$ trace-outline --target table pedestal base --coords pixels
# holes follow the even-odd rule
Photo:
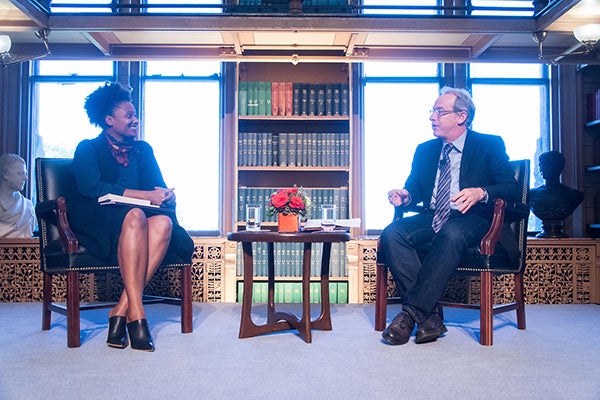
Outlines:
[[[332,330],[330,310],[329,291],[329,267],[331,248],[331,243],[323,243],[323,250],[321,262],[321,275],[320,279],[321,289],[321,314],[315,321],[310,321],[310,281],[311,243],[304,243],[302,274],[302,317],[299,319],[291,313],[276,311],[274,300],[274,243],[268,242],[268,290],[267,323],[263,325],[256,325],[251,319],[253,274],[252,242],[242,242],[244,257],[244,288],[239,338],[246,338],[273,332],[294,329],[298,330],[300,335],[307,344],[312,342],[311,329]]]

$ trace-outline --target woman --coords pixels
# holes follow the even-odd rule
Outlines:
[[[107,343],[110,347],[127,348],[127,331],[133,350],[155,351],[142,302],[142,291],[166,256],[170,262],[190,263],[194,247],[191,239],[185,230],[179,226],[175,216],[175,195],[173,189],[168,189],[164,181],[151,147],[146,142],[137,140],[139,122],[131,97],[131,91],[118,83],[107,83],[87,96],[84,107],[91,123],[103,129],[97,138],[80,142],[75,152],[72,168],[79,192],[69,196],[69,219],[73,230],[77,233],[80,244],[97,257],[111,263],[118,262],[124,285],[124,289],[117,304],[110,310]],[[149,208],[121,205],[98,205],[98,198],[109,193],[146,200],[161,208]]]

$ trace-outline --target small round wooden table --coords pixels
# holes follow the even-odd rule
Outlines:
[[[296,329],[307,344],[312,342],[311,329],[332,330],[329,295],[329,270],[331,250],[331,244],[337,242],[345,242],[350,240],[350,233],[343,231],[337,231],[327,232],[323,231],[284,233],[265,231],[241,231],[228,234],[228,239],[242,243],[244,257],[243,262],[244,273],[242,309],[239,338],[245,338],[278,331]],[[303,243],[302,282],[302,315],[300,319],[288,312],[279,312],[275,310],[274,295],[274,244],[283,242]],[[267,321],[265,325],[256,325],[251,319],[253,276],[253,264],[252,245],[255,241],[267,243],[268,267],[268,288]],[[310,321],[310,271],[312,243],[323,243],[320,280],[321,288],[321,314],[315,321]]]

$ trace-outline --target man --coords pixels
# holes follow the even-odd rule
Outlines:
[[[447,331],[437,311],[437,305],[453,272],[457,267],[465,249],[479,243],[490,227],[492,211],[490,200],[500,197],[510,201],[519,201],[520,189],[515,179],[503,141],[500,137],[473,132],[470,128],[476,110],[469,93],[463,89],[444,87],[430,112],[433,133],[436,139],[420,144],[415,151],[410,174],[403,189],[392,189],[388,194],[389,200],[394,206],[412,206],[422,203],[422,213],[395,221],[382,231],[378,258],[387,264],[393,276],[403,301],[402,310],[382,333],[384,340],[391,345],[399,345],[407,343],[417,323],[416,343],[425,343],[435,340]],[[500,239],[510,255],[516,251],[516,243],[513,236],[512,242]],[[430,250],[419,259],[418,249],[430,243]]]

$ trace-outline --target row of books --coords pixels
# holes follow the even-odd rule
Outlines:
[[[302,282],[275,282],[274,291],[274,299],[276,303],[302,303]],[[348,286],[347,282],[329,282],[329,299],[330,303],[335,303],[342,304],[348,303]],[[253,282],[252,302],[259,303],[266,303],[268,300],[268,282]],[[310,303],[321,303],[321,286],[319,282],[310,282]],[[237,301],[242,303],[243,295],[243,282],[238,282]]]
[[[597,90],[586,95],[587,109],[587,122],[590,122],[600,120],[600,89]]]
[[[349,116],[349,85],[345,83],[311,83],[289,82],[245,81],[239,81],[238,86],[238,112],[240,116]]]
[[[333,204],[337,206],[338,213],[337,219],[350,219],[348,206],[349,198],[348,188],[302,188],[302,191],[310,198],[310,203],[307,209],[306,218],[320,219],[320,208],[322,204]],[[238,187],[238,208],[237,221],[242,222],[246,220],[245,209],[246,204],[254,204],[262,206],[263,214],[262,222],[276,222],[278,216],[267,216],[265,212],[271,194],[277,191],[277,188],[252,187]]]
[[[348,133],[282,133],[260,132],[239,132],[238,137],[238,166],[292,166],[329,167],[333,166],[348,167],[350,160],[350,141]]]
[[[310,6],[348,6],[348,0],[303,0],[303,5]],[[243,6],[246,5],[289,5],[289,0],[238,0],[238,4]]]
[[[298,277],[302,277],[303,247],[303,243],[284,243],[274,243],[274,270],[275,276]],[[346,247],[344,243],[332,243],[330,257],[330,265],[329,276],[336,277],[340,277],[347,276],[346,263]],[[255,243],[253,246],[253,254],[254,276],[268,276],[268,256],[266,243]],[[321,275],[321,262],[323,243],[315,243],[312,245],[311,258],[311,267],[310,276],[317,277]],[[236,267],[236,272],[238,276],[243,276],[243,254],[242,245],[238,244],[237,248]]]

